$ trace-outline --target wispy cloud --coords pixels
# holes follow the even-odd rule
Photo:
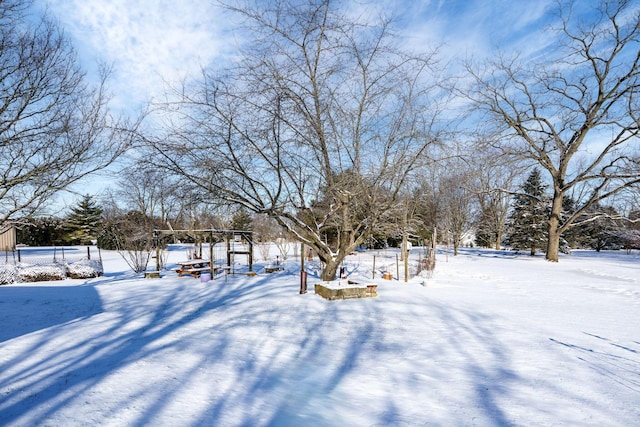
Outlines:
[[[214,6],[211,0],[176,1],[172,0],[37,0],[43,5],[47,2],[52,13],[61,21],[76,44],[87,67],[98,59],[115,64],[114,89],[117,103],[123,106],[136,105],[163,93],[165,81],[173,84],[200,71],[202,66],[224,64],[237,48],[231,17]],[[550,21],[554,0],[427,0],[418,2],[403,0],[386,0],[374,3],[361,0],[351,0],[350,13],[379,11],[398,15],[398,23],[409,44],[416,50],[438,47],[446,62],[454,58],[470,56],[486,58],[498,47],[506,52],[521,52],[524,56],[533,55],[546,47],[551,41],[543,30]]]
[[[505,52],[518,52],[527,54],[547,45],[550,41],[544,30],[553,18],[551,11],[555,4],[554,0],[470,0],[441,1],[415,2],[408,7],[402,8],[403,2],[397,2],[398,11],[403,11],[402,19],[408,37],[416,46],[423,45],[439,46],[444,56],[448,59],[472,56],[479,58],[486,58],[493,54],[498,48]]]
[[[187,2],[164,0],[140,0],[136,1],[120,0],[49,0],[49,9],[62,23],[78,48],[85,62],[101,60],[114,65],[115,70],[114,89],[117,103],[125,105],[140,103],[163,92],[165,81],[172,84],[199,71],[203,67],[224,56],[233,45],[225,15],[208,0],[194,0]]]

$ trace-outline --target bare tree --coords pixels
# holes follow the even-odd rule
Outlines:
[[[375,23],[354,20],[328,0],[297,2],[285,0],[228,8],[245,17],[253,42],[243,53],[243,62],[225,75],[206,73],[198,90],[187,89],[179,107],[182,114],[169,137],[151,142],[163,157],[163,164],[208,193],[272,217],[294,237],[314,250],[324,264],[322,279],[332,281],[342,260],[384,222],[386,213],[392,208],[410,173],[417,168],[435,138],[433,131],[437,107],[435,85],[430,69],[434,57],[411,55],[399,49],[388,20]],[[336,239],[326,239],[330,230]]]
[[[516,192],[517,179],[520,175],[521,171],[517,163],[510,162],[508,158],[503,157],[484,141],[474,148],[481,147],[482,149],[467,157],[470,164],[470,191],[474,194],[479,212],[475,219],[476,225],[476,242],[485,246],[492,246],[497,250],[501,248],[503,238],[512,195]]]
[[[50,197],[86,176],[111,164],[128,146],[128,137],[120,131],[123,127],[113,121],[107,111],[107,99],[104,86],[109,70],[103,71],[101,80],[96,87],[88,86],[78,65],[74,50],[58,25],[46,16],[35,21],[27,14],[29,4],[18,0],[2,0],[0,4],[0,124],[0,223],[20,214],[27,215],[39,209]]]
[[[257,214],[253,216],[253,227],[254,239],[258,246],[261,256],[264,261],[268,260],[270,255],[270,251],[272,244],[276,239],[281,228],[279,224],[272,218],[265,215]]]
[[[550,261],[558,261],[560,237],[590,207],[640,181],[640,160],[638,146],[638,135],[640,123],[640,13],[635,2],[624,0],[603,0],[597,9],[584,16],[572,15],[573,2],[559,1],[562,23],[557,50],[546,53],[541,61],[529,60],[525,63],[499,58],[486,73],[468,67],[475,79],[476,87],[469,94],[494,120],[496,134],[502,137],[500,148],[508,154],[533,161],[548,172],[553,192],[546,257]],[[585,195],[579,200],[575,211],[562,217],[563,196],[571,192]]]
[[[429,238],[442,219],[442,211],[437,188],[439,171],[435,168],[431,168],[415,180],[416,185],[412,192],[412,203],[414,204],[415,218],[418,222],[416,226],[416,233],[423,239]]]
[[[272,243],[281,235],[281,227],[274,219],[265,215],[255,214],[252,219],[254,238],[257,242],[264,243]]]
[[[155,243],[152,231],[154,227],[150,223],[149,219],[141,213],[137,211],[133,211],[125,212],[115,205],[106,206],[102,229],[97,244],[104,248],[116,250],[135,273],[139,273],[145,271],[151,257]]]
[[[145,161],[136,161],[119,173],[118,187],[115,191],[115,196],[130,210],[135,210],[143,214],[145,218],[153,219],[163,224],[176,224],[186,208],[187,202],[190,195],[188,191],[184,191],[171,175],[167,175],[165,171],[154,167]]]
[[[440,226],[447,234],[451,239],[454,251],[454,255],[458,255],[458,250],[462,242],[463,237],[472,230],[474,215],[474,195],[471,190],[471,186],[470,182],[473,176],[466,166],[461,164],[461,161],[448,161],[449,168],[443,169],[443,176],[439,178],[437,196],[440,212]]]

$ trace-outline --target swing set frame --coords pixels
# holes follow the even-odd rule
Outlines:
[[[196,246],[199,245],[199,252],[195,250],[193,256],[202,258],[202,244],[208,241],[209,245],[209,257],[213,269],[214,253],[214,247],[217,242],[225,242],[226,250],[226,270],[233,274],[233,262],[236,255],[246,255],[248,259],[249,272],[253,272],[253,232],[244,230],[222,230],[210,228],[212,229],[157,229],[153,232],[156,250],[156,262],[159,263],[160,256],[161,238],[165,236],[173,236],[175,240],[178,235],[183,235],[194,238]],[[237,250],[234,243],[238,241],[248,243],[248,249]],[[158,272],[160,268],[158,264],[157,268]]]

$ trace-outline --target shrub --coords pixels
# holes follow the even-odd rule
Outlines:
[[[17,282],[19,278],[16,267],[8,264],[0,266],[0,285],[5,285]]]
[[[49,265],[24,265],[18,267],[18,274],[21,281],[28,282],[62,280],[66,279],[67,275],[66,266],[59,264],[51,264]]]
[[[80,279],[93,278],[98,277],[103,275],[103,267],[101,262],[96,260],[82,260],[67,265],[67,273],[70,278],[75,279]]]

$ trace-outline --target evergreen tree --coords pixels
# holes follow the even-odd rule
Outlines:
[[[622,247],[626,249],[628,254],[632,249],[640,249],[640,210],[635,210],[630,212],[627,219],[629,220],[624,228],[618,232],[618,236],[622,245]]]
[[[79,203],[71,212],[67,218],[66,223],[68,232],[67,239],[71,244],[90,244],[97,239],[102,220],[102,210],[93,199],[91,195],[85,195]]]
[[[588,246],[588,242],[589,236],[585,234],[581,226],[573,226],[565,231],[562,235],[562,238],[570,248],[582,248]],[[563,199],[563,206],[561,218],[561,222],[564,223],[568,217],[573,216],[577,208],[577,202],[570,196],[565,195]]]
[[[497,235],[496,228],[494,227],[495,221],[491,214],[486,211],[481,211],[480,216],[475,225],[476,226],[475,245],[483,247],[490,247],[495,245],[498,238]]]
[[[233,216],[231,226],[232,230],[252,231],[253,227],[253,220],[252,216],[248,213],[246,209],[240,208]]]
[[[16,236],[18,243],[30,246],[49,246],[65,244],[66,232],[63,219],[53,217],[41,217],[39,218],[26,218],[20,221],[20,225],[17,227]]]
[[[626,223],[621,218],[621,216],[613,206],[603,206],[600,204],[595,204],[579,217],[577,221],[578,225],[575,231],[581,238],[582,247],[589,247],[599,252],[604,249],[622,247],[624,243],[620,236],[621,232],[625,229]]]
[[[547,241],[548,203],[545,194],[547,186],[542,183],[539,169],[535,168],[531,173],[526,181],[522,186],[522,192],[514,196],[513,203],[513,209],[508,219],[508,223],[510,231],[510,235],[507,243],[515,249],[529,249],[532,256],[536,254],[536,250],[545,248]]]

